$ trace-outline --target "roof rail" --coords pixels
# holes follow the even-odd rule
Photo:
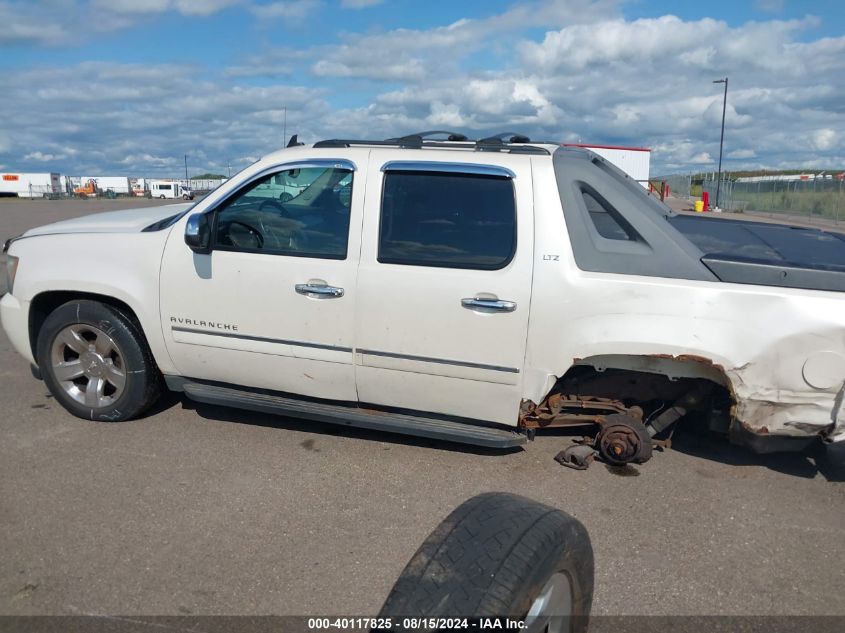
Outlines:
[[[389,141],[414,140],[419,139],[420,141],[429,139],[434,136],[440,136],[444,135],[448,138],[444,140],[452,142],[465,142],[470,141],[466,135],[460,133],[443,130],[432,130],[430,131],[420,132],[396,138],[386,139]]]
[[[513,132],[503,132],[480,140],[479,143],[497,143],[495,141],[511,143],[531,143],[530,139],[528,136]]]
[[[314,144],[314,148],[330,148],[360,146],[380,146],[397,147],[407,149],[420,149],[424,147],[444,149],[459,149],[479,151],[498,151],[510,153],[550,155],[546,148],[530,145],[530,139],[526,136],[513,133],[505,133],[471,142],[465,135],[447,131],[429,131],[381,140],[341,139],[331,139],[320,141]],[[448,135],[446,140],[429,139],[430,136]]]

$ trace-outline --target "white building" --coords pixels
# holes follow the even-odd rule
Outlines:
[[[650,148],[603,145],[599,145],[564,143],[565,147],[580,147],[593,151],[621,169],[632,178],[647,188],[650,171]]]

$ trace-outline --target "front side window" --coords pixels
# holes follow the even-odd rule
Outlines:
[[[270,174],[252,183],[225,202],[217,212],[214,247],[220,250],[232,250],[336,259],[345,259],[347,251],[353,172],[349,169],[314,167],[288,170]]]
[[[398,171],[389,171],[385,174],[379,242],[378,261],[382,263],[490,270],[504,268],[512,259],[516,245],[516,208],[512,181],[506,177],[461,173]]]

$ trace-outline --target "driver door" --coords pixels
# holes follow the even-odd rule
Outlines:
[[[184,242],[181,230],[172,232],[165,250],[161,278],[162,321],[171,358],[182,376],[317,397],[356,402],[352,348],[356,280],[364,191],[353,161],[331,159],[288,164],[261,174],[212,208],[212,251],[208,254],[193,253]],[[284,202],[260,194],[280,174],[304,184],[299,194]]]

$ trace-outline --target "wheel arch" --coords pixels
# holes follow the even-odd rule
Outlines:
[[[28,321],[29,343],[34,358],[37,353],[37,342],[40,331],[47,317],[58,307],[70,301],[77,300],[88,300],[102,303],[118,310],[133,322],[143,337],[143,342],[149,349],[150,345],[145,331],[134,309],[126,303],[114,297],[95,293],[70,290],[43,291],[31,299]]]
[[[571,404],[573,400],[612,403],[612,408],[625,407],[637,412],[636,418],[645,412],[647,418],[657,414],[654,405],[658,401],[664,405],[678,401],[686,395],[698,394],[693,400],[696,410],[710,410],[708,403],[719,403],[718,409],[728,416],[719,426],[726,428],[735,418],[737,398],[731,379],[722,365],[706,358],[692,355],[642,354],[621,355],[608,354],[576,358],[566,370],[559,374],[548,374],[544,384],[535,392],[536,400],[528,396],[521,403],[520,426],[536,426],[536,414],[550,408],[559,408],[562,398]],[[552,425],[564,425],[572,422],[554,421]],[[691,403],[687,402],[684,407],[689,409]]]
[[[579,367],[587,366],[592,367],[599,372],[611,369],[634,371],[661,375],[673,380],[684,378],[695,378],[708,380],[725,388],[733,394],[732,382],[722,365],[715,361],[702,356],[683,354],[675,356],[668,354],[639,354],[635,355],[619,354],[606,354],[590,356],[582,359],[576,358],[562,377]]]

